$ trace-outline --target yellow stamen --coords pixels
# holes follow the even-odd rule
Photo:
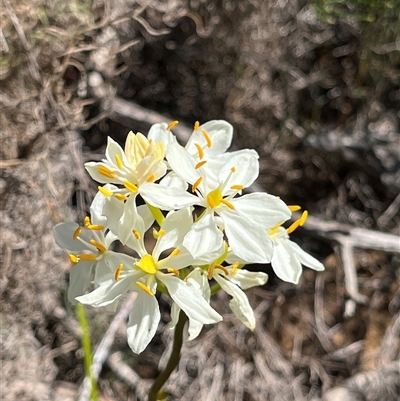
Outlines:
[[[76,256],[72,254],[69,254],[69,258],[71,262],[75,264],[79,262],[79,258]]]
[[[154,227],[153,229],[153,238],[158,239],[164,235],[165,235],[166,231],[162,229],[161,228],[158,232]]]
[[[93,239],[92,240],[91,238],[90,243],[93,245],[99,250],[97,251],[104,252],[108,249],[105,248],[105,246]]]
[[[137,239],[139,240],[141,237],[140,232],[134,229],[133,228],[132,232],[136,238]]]
[[[295,205],[288,205],[288,208],[293,212],[301,210],[301,206]]]
[[[222,270],[225,274],[225,275],[229,275],[229,272],[224,266],[220,265],[216,265],[215,268]]]
[[[166,270],[170,273],[172,273],[178,277],[179,277],[179,271],[176,269],[172,268],[169,268]]]
[[[90,219],[87,215],[84,219],[83,224],[86,228],[91,224]]]
[[[175,256],[179,254],[180,252],[181,254],[181,250],[176,248],[177,249],[175,249],[171,252],[170,256]]]
[[[300,219],[300,226],[303,226],[305,223],[308,217],[308,212],[306,209],[302,214],[301,218]]]
[[[240,190],[244,189],[244,186],[242,185],[232,185],[230,188],[234,190]]]
[[[207,273],[208,280],[211,280],[213,276],[213,272],[215,267],[215,264],[213,263],[211,264],[210,264],[208,268]]]
[[[137,193],[138,187],[136,185],[131,182],[127,180],[125,181],[124,181],[123,185],[130,191],[135,193],[136,191]]]
[[[154,296],[153,292],[151,291],[149,287],[148,287],[144,284],[138,281],[138,282],[135,283],[144,291],[149,295],[152,296]]]
[[[201,160],[204,156],[204,152],[203,149],[200,144],[196,143],[195,144],[195,148],[196,146],[199,156],[199,157]]]
[[[103,187],[99,186],[98,188],[99,192],[101,192],[104,196],[111,197],[113,194],[113,192]]]
[[[196,121],[194,124],[194,131],[197,131],[199,129],[200,125],[199,121]]]
[[[289,234],[296,230],[300,225],[300,220],[301,219],[297,220],[288,227],[286,231],[287,231],[287,234]]]
[[[168,130],[170,130],[174,127],[180,122],[176,120],[168,124],[167,129]]]
[[[202,160],[204,161],[201,161],[195,165],[195,169],[199,169],[201,167],[208,162],[206,160]]]
[[[146,182],[154,182],[156,178],[156,176],[154,173],[150,175],[146,180]]]
[[[208,195],[207,198],[208,203],[211,209],[215,208],[215,203],[213,198],[211,197],[213,196]]]
[[[237,272],[239,266],[239,262],[235,262],[232,266],[232,273],[231,271],[232,276],[235,276]]]
[[[203,179],[203,177],[199,177],[195,182],[192,187],[192,191],[193,193],[195,192],[202,181]]]
[[[87,226],[88,229],[93,230],[104,230],[105,228],[105,226],[101,225],[95,225],[91,224]]]
[[[117,193],[114,195],[116,199],[121,201],[125,201],[129,199],[126,195],[118,193]]]
[[[83,254],[79,254],[78,257],[81,260],[92,261],[96,260],[96,255],[88,253],[81,253]]]
[[[233,210],[235,209],[234,205],[230,202],[224,199],[221,199],[221,203],[222,203],[228,207],[229,208]]]
[[[201,131],[201,132],[205,139],[207,143],[207,147],[210,148],[211,148],[212,144],[212,141],[208,133],[204,130]]]
[[[232,167],[231,170],[232,173],[235,173],[236,172],[236,168],[234,167]]]
[[[123,168],[123,164],[121,159],[119,155],[116,155],[115,157],[116,163],[119,169],[122,169]]]
[[[76,240],[79,236],[82,230],[82,227],[81,226],[77,226],[79,227],[74,231],[73,235],[73,239]]]
[[[115,281],[118,281],[120,277],[120,275],[123,269],[123,264],[121,263],[118,267],[115,273],[115,277],[114,275]]]
[[[114,178],[118,175],[117,174],[115,171],[112,171],[107,167],[103,165],[99,165],[101,166],[98,166],[98,172],[103,175],[109,178]]]

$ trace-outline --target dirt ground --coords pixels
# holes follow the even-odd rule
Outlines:
[[[1,296],[1,399],[8,401],[67,401],[88,399],[84,392],[83,354],[75,311],[65,300],[70,259],[54,242],[51,231],[57,222],[83,220],[97,188],[83,169],[83,162],[101,159],[108,134],[122,144],[129,130],[146,132],[153,121],[178,119],[183,127],[216,118],[228,120],[235,128],[234,147],[256,149],[260,155],[261,172],[257,185],[292,204],[300,204],[310,212],[309,224],[293,233],[293,239],[325,264],[326,270],[320,274],[306,269],[298,286],[279,281],[268,266],[249,266],[271,275],[266,286],[246,291],[257,315],[257,328],[253,334],[236,319],[227,306],[228,296],[221,293],[214,296],[213,305],[224,317],[223,323],[205,329],[197,339],[184,345],[181,363],[165,387],[170,400],[199,401],[302,401],[400,400],[400,47],[400,7],[396,1],[332,1],[330,7],[318,0],[239,1],[179,0],[97,0],[89,1],[2,0],[0,11],[0,64],[1,144],[0,148]],[[151,383],[166,362],[173,333],[166,326],[169,321],[169,301],[161,296],[162,319],[156,336],[146,351],[135,357],[127,346],[124,318],[115,330],[98,381],[100,401],[144,400]],[[115,323],[114,314],[87,308],[94,350]]]

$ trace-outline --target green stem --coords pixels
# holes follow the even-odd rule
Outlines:
[[[182,310],[180,313],[178,322],[175,328],[174,338],[172,351],[166,367],[165,369],[157,378],[150,389],[148,399],[148,401],[156,401],[160,400],[159,396],[165,397],[162,391],[162,387],[170,376],[173,371],[178,364],[180,359],[180,351],[182,346],[183,340],[183,331],[185,324],[188,318]]]

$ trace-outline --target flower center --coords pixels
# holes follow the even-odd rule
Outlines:
[[[142,257],[140,261],[136,263],[136,266],[144,272],[148,274],[156,274],[158,270],[156,264],[151,254],[147,254]]]
[[[210,194],[207,195],[207,201],[210,208],[214,208],[220,205],[221,204],[222,196],[222,192],[220,188],[218,188],[208,193]]]

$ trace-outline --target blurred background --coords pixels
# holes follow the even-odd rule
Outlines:
[[[334,222],[349,236],[348,227],[368,229],[378,246],[354,246],[353,267],[361,297],[355,300],[346,288],[349,278],[343,267],[341,244],[315,226],[297,230],[292,238],[327,266],[321,275],[306,269],[298,287],[278,280],[268,266],[251,266],[268,272],[271,280],[263,287],[247,291],[258,318],[258,329],[252,334],[235,319],[227,306],[228,296],[219,293],[213,306],[225,316],[222,324],[207,328],[197,340],[185,344],[183,360],[166,388],[172,400],[277,400],[334,400],[341,388],[340,400],[398,400],[400,395],[399,339],[400,331],[399,252],[386,251],[380,232],[390,234],[395,241],[400,225],[400,5],[398,0],[215,0],[100,0],[88,1],[2,0],[0,24],[0,70],[1,140],[0,153],[1,289],[2,399],[71,401],[78,396],[84,375],[83,356],[74,309],[65,300],[70,259],[54,243],[50,229],[59,222],[84,219],[97,188],[83,169],[83,162],[102,159],[108,135],[123,144],[129,130],[146,133],[153,122],[179,120],[182,127],[214,119],[226,119],[235,127],[234,148],[255,148],[260,155],[260,187],[291,204],[300,204],[319,222]],[[140,400],[166,359],[164,352],[171,339],[168,300],[160,298],[164,311],[157,336],[147,350],[137,358],[128,348],[122,323],[99,379],[100,400]],[[105,311],[89,309],[92,345],[99,343],[114,316]],[[131,370],[124,377],[122,366]]]

